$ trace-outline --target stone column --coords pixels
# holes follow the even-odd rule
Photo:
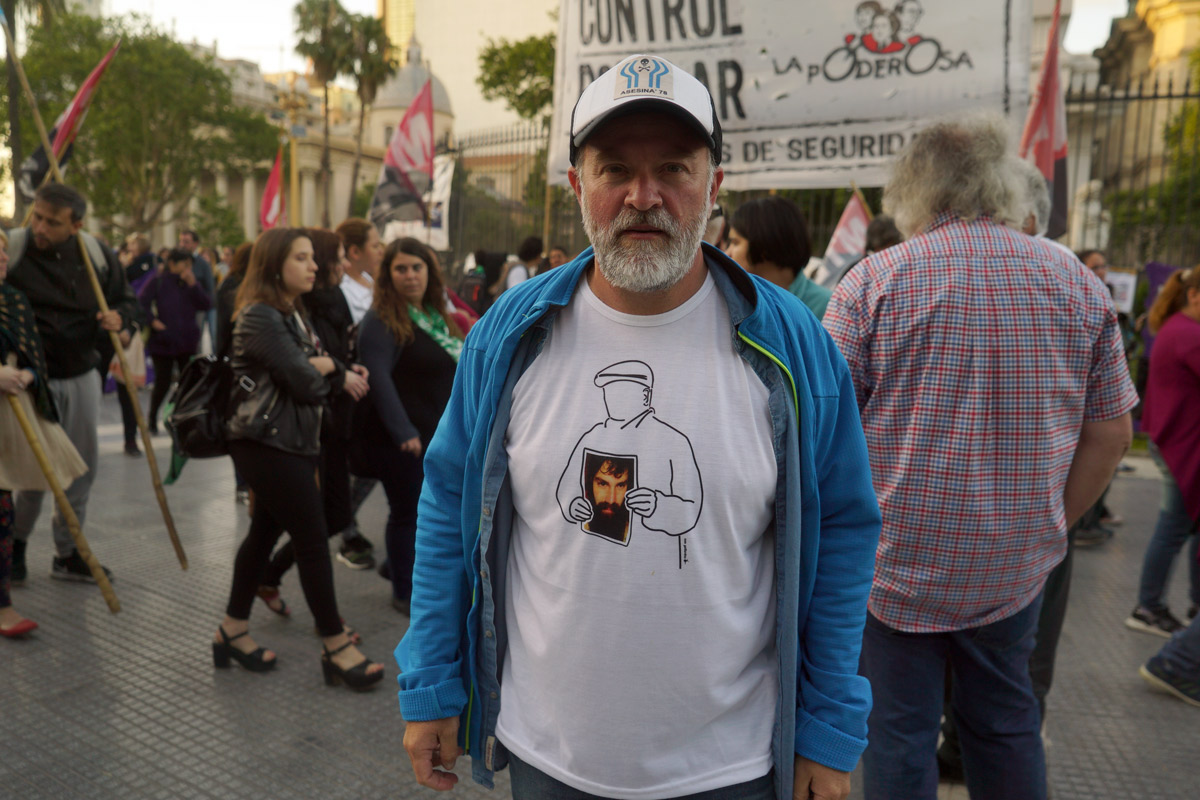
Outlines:
[[[243,176],[243,196],[242,223],[247,241],[254,241],[257,236],[259,226],[258,213],[260,198],[258,197],[256,176],[253,172],[249,172]]]
[[[317,223],[317,174],[313,171],[301,171],[301,196],[302,214],[298,216],[299,224],[305,227],[315,227]]]

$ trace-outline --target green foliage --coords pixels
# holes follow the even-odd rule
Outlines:
[[[190,227],[196,231],[201,241],[215,249],[223,245],[236,246],[246,239],[246,235],[236,210],[221,196],[214,192],[206,192],[197,197],[197,209],[190,217]]]
[[[123,43],[97,89],[86,120],[76,140],[66,179],[90,199],[96,216],[105,221],[127,214],[120,231],[145,231],[163,219],[168,203],[181,210],[194,192],[201,174],[225,170],[250,171],[269,158],[277,144],[277,130],[260,116],[234,106],[228,77],[218,68],[196,58],[182,46],[137,18],[100,20],[81,15],[65,15],[54,26],[35,27],[23,63],[48,126],[63,109],[89,73],[119,38]],[[21,142],[28,153],[38,144],[33,125],[22,125]]]
[[[1164,260],[1182,265],[1193,264],[1200,255],[1192,241],[1195,229],[1200,228],[1200,104],[1188,100],[1163,128],[1166,168],[1161,173],[1157,166],[1148,167],[1147,183],[1165,173],[1163,179],[1145,187],[1107,192],[1103,205],[1113,215],[1109,248],[1121,254],[1115,258],[1137,261]],[[1200,49],[1191,54],[1192,86],[1200,80]],[[1133,181],[1135,186],[1142,181],[1140,173]]]
[[[489,39],[479,56],[480,72],[476,80],[485,100],[503,100],[512,112],[529,121],[548,115],[553,101],[553,77],[556,41],[556,34],[552,32],[541,36],[532,36],[521,40]]]
[[[358,96],[363,107],[368,106],[374,102],[379,88],[398,71],[398,61],[388,54],[391,43],[380,19],[372,16],[353,14],[350,18],[350,46],[348,59],[349,73],[355,80]]]
[[[349,71],[351,60],[350,16],[337,0],[300,0],[294,8],[298,41],[295,49],[298,54],[312,60],[314,76],[319,83],[328,83]]]
[[[368,183],[357,189],[353,198],[350,216],[367,219],[369,214],[370,205],[374,195],[376,187],[376,183]]]

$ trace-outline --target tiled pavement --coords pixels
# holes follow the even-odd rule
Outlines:
[[[391,653],[407,622],[389,606],[387,587],[373,571],[355,572],[334,566],[341,612],[364,636],[364,652],[389,666],[386,688],[365,695],[324,687],[318,663],[319,646],[293,570],[282,588],[294,611],[290,621],[274,616],[258,603],[251,622],[259,640],[279,653],[280,667],[274,674],[213,670],[208,644],[223,611],[234,550],[247,525],[245,507],[234,503],[231,465],[225,460],[191,462],[168,496],[191,566],[181,572],[163,528],[143,460],[124,457],[115,399],[108,395],[102,417],[101,463],[85,529],[100,560],[114,570],[122,612],[112,616],[95,587],[48,579],[52,547],[46,515],[29,543],[30,580],[14,597],[17,608],[42,624],[26,641],[0,641],[0,775],[0,798],[399,798],[435,796],[414,784],[401,748],[403,723],[396,708]],[[1148,690],[1135,671],[1163,640],[1126,630],[1121,624],[1132,604],[1140,558],[1155,519],[1158,496],[1156,473],[1150,462],[1132,458],[1139,472],[1118,479],[1109,501],[1128,521],[1108,545],[1077,553],[1074,584],[1046,728],[1051,786],[1055,800],[1196,798],[1200,711]],[[379,544],[387,507],[378,489],[360,512],[360,525]],[[457,770],[463,778],[451,796],[507,798],[506,775],[491,794],[471,782],[465,759]],[[1185,607],[1182,580],[1177,577],[1170,593],[1175,609]],[[963,787],[943,787],[943,797],[966,798]],[[165,469],[167,439],[155,440]]]

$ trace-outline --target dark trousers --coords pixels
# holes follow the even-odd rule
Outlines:
[[[388,446],[379,448],[371,454],[373,473],[380,476],[389,503],[389,513],[385,531],[385,542],[394,598],[404,601],[410,600],[412,590],[412,572],[415,555],[415,538],[418,503],[423,481],[423,468],[422,459],[393,447],[389,441]]]
[[[950,664],[955,676],[951,704],[961,739],[968,791],[973,800],[1043,800],[1046,796],[1045,762],[1040,733],[1040,715],[1028,672],[1041,603],[1040,596],[1013,616],[981,627],[943,633],[917,634],[895,631],[869,613],[864,634],[859,672],[870,680],[875,701],[869,720],[871,743],[864,755],[864,797],[868,800],[933,800],[937,795],[938,775],[935,752],[943,705],[946,665]]]
[[[328,534],[331,538],[347,527],[351,519],[350,483],[346,460],[345,444],[334,436],[322,437],[319,477],[322,506]],[[295,548],[293,540],[289,538],[272,556],[262,579],[263,586],[279,587],[284,575],[295,563]]]
[[[1046,718],[1046,698],[1052,686],[1055,668],[1057,648],[1065,620],[1072,574],[1075,533],[1081,528],[1078,523],[1068,530],[1068,548],[1063,561],[1050,572],[1045,583],[1034,648],[1029,661],[1029,670],[1033,692],[1037,700],[1041,720]],[[938,756],[946,763],[961,768],[962,762],[958,733],[950,702],[954,675],[950,670],[947,674],[946,698],[942,728],[943,742],[938,751]]]
[[[10,589],[10,582],[13,551],[13,541],[12,530],[14,515],[13,495],[11,491],[0,489],[0,608],[11,606]]]
[[[150,402],[148,425],[152,429],[157,429],[159,408],[169,393],[174,377],[174,370],[178,369],[181,373],[193,356],[189,354],[183,355],[152,355],[151,358],[155,373],[155,379]]]
[[[599,796],[586,793],[566,785],[509,753],[509,767],[513,800],[604,800]],[[775,800],[773,771],[763,777],[733,786],[682,796],[676,800]]]
[[[247,619],[274,545],[286,529],[294,545],[302,590],[321,636],[333,636],[343,631],[335,599],[332,566],[327,545],[328,534],[316,479],[317,457],[294,455],[253,441],[235,440],[229,444],[230,453],[238,470],[255,493],[254,513],[249,531],[235,558],[233,584],[227,609],[227,615],[240,620]]]

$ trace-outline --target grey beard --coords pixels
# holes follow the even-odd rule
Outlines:
[[[615,288],[636,293],[651,293],[665,291],[680,282],[690,271],[707,225],[709,211],[707,207],[693,220],[677,221],[663,207],[641,212],[625,208],[607,228],[592,218],[584,191],[581,205],[583,226],[594,248],[596,265],[603,277]],[[632,225],[649,225],[667,233],[666,241],[623,241],[620,233]]]

